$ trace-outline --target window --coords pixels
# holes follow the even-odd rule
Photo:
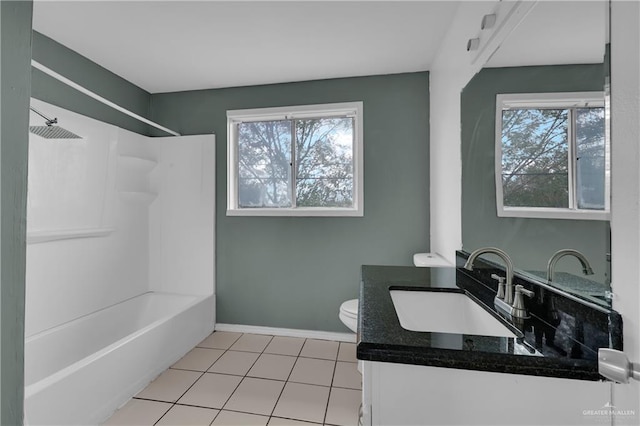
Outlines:
[[[329,104],[228,111],[228,188],[227,215],[236,216],[363,216],[363,161],[362,102]]]
[[[498,217],[514,217],[557,218],[607,220],[609,213],[609,152],[605,129],[604,92],[587,92],[583,93],[552,93],[496,95],[496,184]]]

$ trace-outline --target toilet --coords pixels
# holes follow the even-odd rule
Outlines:
[[[357,333],[358,318],[358,299],[352,299],[344,302],[340,305],[339,316],[340,320],[351,330],[355,333]],[[415,253],[413,259],[414,265],[417,267],[442,267],[453,266],[449,262],[437,253]]]
[[[342,322],[351,330],[355,333],[357,332],[358,314],[358,299],[353,299],[345,301],[341,304],[339,312],[339,317]]]
[[[339,311],[339,317],[342,322],[346,326],[355,333],[357,333],[358,321],[358,311],[359,299],[352,299],[346,301],[341,304]],[[358,364],[357,368],[360,373],[362,373],[363,364],[362,360],[358,360]]]

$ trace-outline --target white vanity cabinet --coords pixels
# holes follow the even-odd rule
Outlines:
[[[363,392],[362,425],[371,425],[564,425],[612,425],[610,410],[611,383],[607,382],[566,379],[425,366],[384,362],[364,361],[363,366]]]

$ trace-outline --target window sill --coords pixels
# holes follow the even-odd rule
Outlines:
[[[341,208],[245,208],[241,209],[227,209],[226,216],[246,216],[269,217],[364,217],[363,209]]]
[[[606,221],[610,220],[610,211],[578,210],[555,208],[538,208],[516,207],[506,207],[497,210],[498,217],[515,217],[541,219],[559,219],[582,220],[595,220]]]

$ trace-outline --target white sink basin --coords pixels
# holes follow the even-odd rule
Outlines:
[[[501,337],[517,337],[514,333],[500,321],[463,293],[420,291],[390,290],[390,294],[401,325],[404,329],[412,331],[450,333],[473,335],[481,335]]]

